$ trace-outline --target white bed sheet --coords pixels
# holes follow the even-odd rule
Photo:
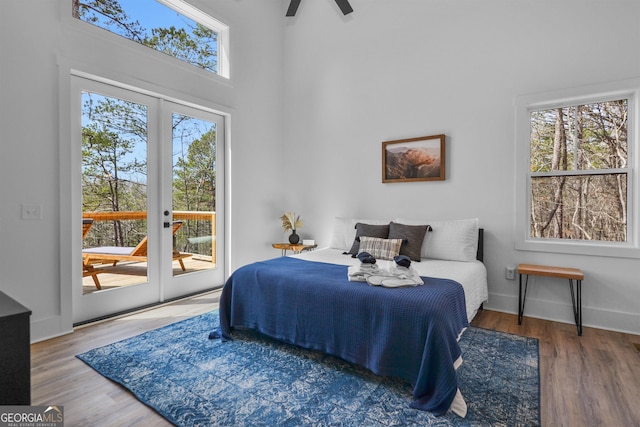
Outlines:
[[[488,300],[487,270],[483,263],[479,261],[464,262],[429,259],[423,259],[419,262],[412,262],[411,267],[415,269],[420,276],[451,279],[461,284],[465,293],[467,315],[469,322],[474,318],[481,304]],[[357,265],[360,261],[356,258],[343,254],[343,250],[330,248],[324,248],[311,251],[307,251],[290,256],[311,261],[330,263],[342,265]],[[377,260],[378,265],[382,268],[394,261]]]

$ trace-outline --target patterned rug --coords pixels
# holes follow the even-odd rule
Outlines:
[[[233,341],[209,340],[208,335],[218,324],[218,312],[214,311],[87,352],[76,356],[104,376],[126,387],[141,401],[178,426],[388,426],[392,425],[453,426],[539,426],[539,356],[537,340],[478,328],[469,328],[460,340],[464,362],[459,369],[459,387],[468,405],[468,416],[463,419],[452,413],[439,417],[409,407],[412,387],[405,381],[377,376],[368,371],[333,357],[278,342],[249,331],[237,332]]]

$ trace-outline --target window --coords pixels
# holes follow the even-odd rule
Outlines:
[[[200,68],[228,78],[228,62],[226,57],[228,34],[228,27],[219,21],[209,16],[182,0],[72,0],[72,16],[118,35],[176,58]]]
[[[637,237],[633,230],[638,230],[638,210],[632,189],[637,187],[634,171],[636,166],[638,111],[636,107],[637,89],[599,93],[594,87],[594,92],[580,91],[585,94],[556,99],[548,95],[518,99],[516,118],[517,140],[516,151],[518,162],[517,197],[517,248],[555,252],[620,256],[640,256]]]
[[[531,185],[530,196],[530,237],[539,238],[616,241],[625,242],[627,227],[627,134],[628,99],[617,100],[534,111],[530,112],[530,181]]]

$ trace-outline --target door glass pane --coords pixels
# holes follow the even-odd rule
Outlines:
[[[173,213],[173,221],[182,223],[174,237],[173,260],[174,276],[186,272],[214,269],[216,265],[216,124],[211,122],[180,114],[174,113],[172,117],[173,189],[172,193]]]
[[[84,91],[82,95],[82,192],[83,224],[83,294],[90,293],[100,290],[114,289],[147,282],[147,106],[112,97]]]

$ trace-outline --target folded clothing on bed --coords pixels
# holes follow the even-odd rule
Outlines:
[[[381,269],[376,273],[369,274],[366,279],[368,284],[374,286],[394,287],[411,286],[417,286],[425,284],[422,279],[414,269],[410,267],[403,267],[396,265],[386,269]]]
[[[364,264],[374,264],[377,262],[375,257],[373,257],[370,253],[366,252],[360,252],[357,256],[358,259]]]
[[[408,286],[417,286],[425,284],[418,273],[412,267],[402,267],[396,264],[386,268],[380,268],[375,264],[369,264],[362,263],[348,267],[348,280],[356,282],[366,282],[373,286],[395,287]]]
[[[403,267],[409,268],[411,264],[411,259],[407,256],[403,255],[399,255],[395,257],[394,256],[394,261],[398,266]]]
[[[348,281],[367,282],[367,276],[373,274],[377,274],[380,270],[377,264],[364,263],[359,263],[361,264],[353,265],[348,267]]]

